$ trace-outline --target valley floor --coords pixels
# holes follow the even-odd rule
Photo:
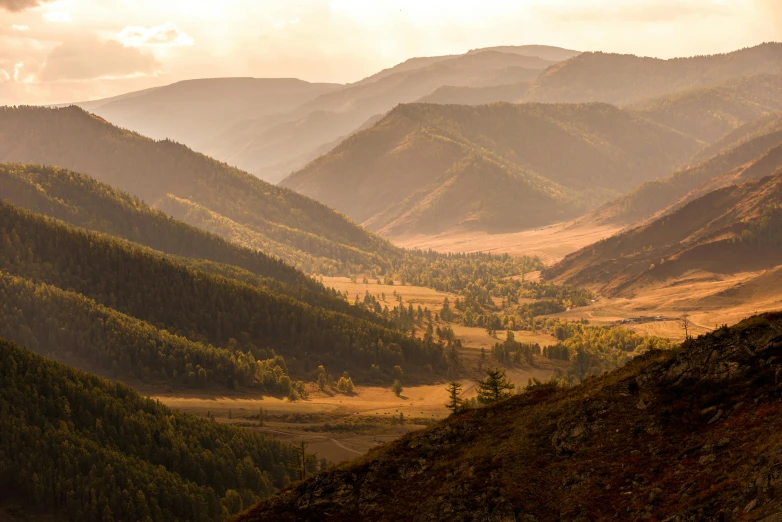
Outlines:
[[[758,313],[782,309],[782,296],[778,290],[782,285],[782,265],[774,269],[734,274],[719,274],[698,270],[691,271],[675,279],[640,288],[630,297],[602,298],[590,306],[569,311],[555,316],[570,320],[585,318],[594,323],[607,324],[643,316],[661,316],[669,320],[631,323],[625,325],[643,334],[665,337],[675,340],[682,340],[685,334],[678,318],[687,313],[692,323],[691,335],[704,334],[724,324],[731,325]]]
[[[614,234],[622,227],[601,225],[575,220],[539,228],[507,233],[491,233],[479,231],[453,230],[435,235],[416,235],[393,237],[388,238],[398,246],[407,248],[430,249],[445,253],[461,252],[465,253],[486,252],[501,254],[538,256],[546,264],[555,263],[568,254]]]

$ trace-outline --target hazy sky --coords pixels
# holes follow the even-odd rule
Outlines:
[[[768,41],[782,40],[782,0],[261,0],[0,0],[0,104],[49,103],[92,99],[190,78],[223,76],[298,77],[309,81],[351,82],[414,56],[460,53],[473,48],[496,45],[547,44],[582,50],[600,50],[665,57],[723,52]]]

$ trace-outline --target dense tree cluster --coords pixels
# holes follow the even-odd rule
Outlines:
[[[250,352],[258,359],[273,358],[273,350],[285,357],[292,372],[305,373],[320,364],[367,371],[372,363],[390,367],[399,364],[439,367],[443,362],[442,347],[432,343],[426,343],[372,322],[316,307],[233,280],[191,269],[153,251],[100,234],[82,231],[53,220],[34,215],[6,203],[0,203],[0,269],[14,275],[39,281],[79,293],[99,303],[187,338],[220,347],[227,347],[233,338],[243,351]]]
[[[303,394],[303,385],[289,377],[284,359],[280,355],[264,360],[256,360],[252,353],[240,351],[234,343],[229,342],[229,349],[218,348],[184,338],[99,304],[77,293],[64,291],[51,285],[32,282],[0,272],[0,335],[54,359],[72,362],[83,362],[101,369],[115,377],[135,377],[145,382],[165,382],[192,388],[220,386],[229,388],[248,387],[260,389],[276,395],[297,397]]]
[[[600,374],[624,365],[632,357],[652,349],[672,349],[673,343],[665,339],[654,337],[646,337],[624,327],[590,325],[585,322],[571,322],[554,319],[546,319],[541,326],[543,330],[560,340],[557,344],[543,348],[543,355],[551,359],[570,361],[567,377],[570,381],[580,381],[587,377]]]
[[[782,248],[782,205],[769,205],[758,219],[752,222],[741,234],[739,239],[741,243],[759,248]]]
[[[463,325],[486,328],[490,333],[503,329],[517,330],[522,329],[533,330],[536,317],[562,312],[570,308],[587,306],[595,296],[587,289],[570,285],[560,285],[542,281],[538,282],[526,281],[522,279],[506,278],[496,282],[488,280],[483,287],[476,283],[472,283],[462,290],[462,297],[455,302],[455,308],[459,313],[458,319]],[[522,299],[534,301],[520,304]],[[496,303],[495,298],[501,298],[501,304]]]
[[[332,288],[327,290],[323,285],[276,257],[229,242],[221,237],[186,224],[151,208],[137,198],[83,175],[54,167],[0,164],[0,198],[26,209],[65,221],[76,226],[105,233],[147,246],[159,251],[182,257],[184,261],[202,270],[240,279],[254,285],[264,287],[275,293],[283,294],[313,305],[354,314],[358,311],[340,299]],[[371,314],[356,314],[370,319]]]
[[[497,343],[492,347],[492,354],[499,363],[507,366],[524,364],[529,366],[533,364],[533,355],[542,355],[542,350],[539,344],[516,342],[513,331],[508,330],[505,342]]]
[[[260,436],[250,431],[176,412],[142,396],[120,383],[113,383],[45,359],[4,340],[0,340],[0,464],[0,488],[13,488],[38,509],[55,510],[72,521],[153,520],[218,521],[289,483],[295,476],[290,470],[296,458],[294,449],[276,440]]]

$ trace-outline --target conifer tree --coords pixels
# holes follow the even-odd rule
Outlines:
[[[464,402],[461,396],[462,384],[456,381],[453,381],[448,384],[447,390],[449,395],[449,403],[445,406],[449,409],[454,413],[458,413],[464,410]]]
[[[496,368],[491,368],[486,371],[486,379],[477,381],[478,389],[478,401],[484,405],[498,402],[511,396],[515,386],[507,380],[506,371]]]

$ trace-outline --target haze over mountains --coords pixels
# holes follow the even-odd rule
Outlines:
[[[343,86],[308,84],[294,80],[272,80],[238,79],[190,81],[144,92],[115,101],[85,103],[79,105],[118,125],[157,138],[171,138],[274,183],[327,150],[323,149],[351,133],[372,117],[383,114],[398,104],[415,101],[445,85],[485,87],[532,80],[549,65],[578,54],[574,51],[543,46],[509,47],[496,49],[476,50],[464,55],[412,59],[356,83]]]
[[[762,314],[730,328],[717,325],[782,306],[782,44],[766,44],[722,55],[664,60],[536,46],[479,48],[461,55],[414,58],[350,85],[314,84],[292,79],[235,78],[194,80],[65,108],[0,107],[0,418],[0,519],[8,496],[18,495],[26,509],[54,508],[71,520],[227,519],[283,487],[281,494],[246,511],[238,520],[576,520],[756,520],[780,512],[779,389],[782,317]],[[368,456],[307,478],[326,466],[300,450],[248,433],[265,430],[289,440],[319,437],[354,455],[368,449],[389,426],[400,434],[433,423],[434,427],[373,449]],[[552,224],[564,230],[617,232],[581,249],[556,243],[558,261],[547,266],[537,257],[504,255],[510,234],[533,232],[555,244]],[[407,250],[393,244],[410,237],[445,238],[478,233],[493,238],[496,255]],[[202,401],[205,420],[173,412],[127,388],[46,360],[43,356],[132,384],[171,400]],[[494,366],[515,379],[487,399],[472,388]],[[692,340],[691,307],[715,310],[713,323],[695,325],[708,336]],[[454,384],[450,418],[440,397],[448,380],[465,387],[462,400]],[[366,438],[360,451],[339,441],[352,432]],[[262,423],[269,407],[278,408],[272,428]],[[216,404],[229,404],[215,422]],[[666,304],[648,296],[666,292]]]
[[[455,226],[495,231],[533,227],[575,217],[600,202],[665,173],[691,156],[700,148],[696,140],[606,104],[567,105],[501,104],[471,108],[462,106],[417,104],[398,107],[373,127],[356,134],[327,154],[285,179],[281,184],[326,203],[371,229],[390,236],[421,232],[436,233]]]

